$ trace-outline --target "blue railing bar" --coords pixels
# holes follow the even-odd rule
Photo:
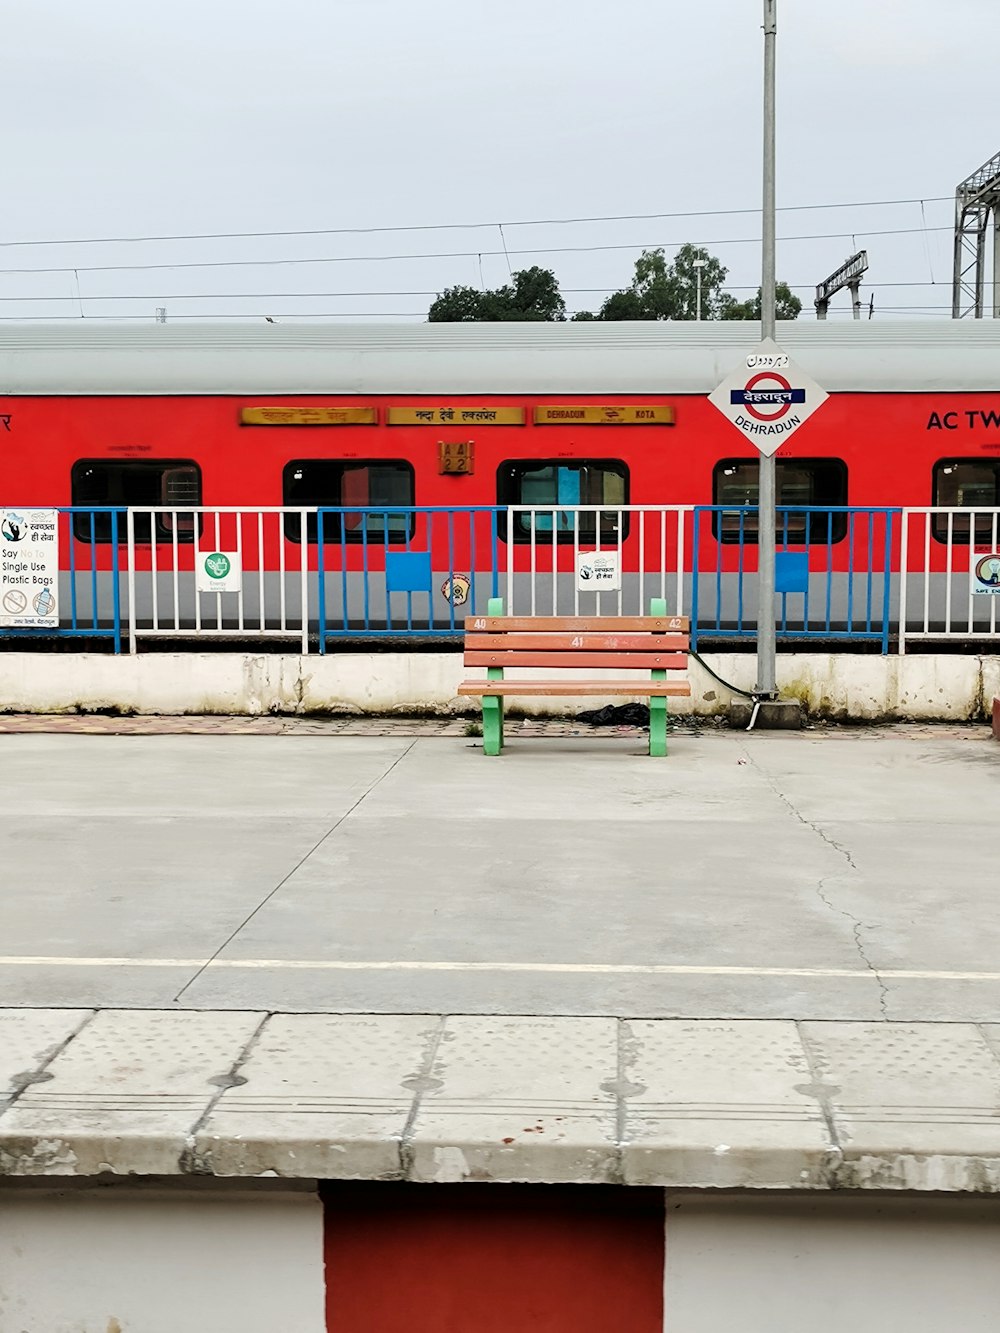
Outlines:
[[[455,608],[454,593],[455,557],[454,511],[450,511],[447,516],[448,530],[448,560],[451,595],[448,599],[449,607],[449,623],[451,628],[455,629]],[[433,569],[431,573],[432,586],[430,590],[429,611],[429,618],[433,618]],[[434,549],[429,537],[428,545],[430,550]]]
[[[738,556],[737,612],[737,623],[742,627],[744,619],[744,600],[745,548],[744,536],[745,514],[741,512],[740,517]]]
[[[347,529],[342,515],[336,527],[340,554],[341,594],[341,619],[345,629],[349,627],[349,595],[347,545]],[[368,525],[366,520],[362,525],[362,538],[363,568],[367,568],[367,555]]]
[[[852,512],[848,517],[848,542],[849,546],[848,557],[847,619],[848,629],[853,629],[854,621],[854,586],[855,564],[854,558],[855,542],[855,516]]]
[[[693,524],[692,559],[692,584],[690,634],[690,642],[692,649],[697,650],[699,634],[699,586],[700,580],[698,571],[700,567],[699,555],[700,547],[700,512],[697,508],[692,515]]]
[[[91,536],[90,559],[92,614],[92,624],[96,626],[98,610],[98,589],[94,539],[95,535],[95,519],[92,513],[91,518]],[[117,545],[115,527],[116,515],[112,514],[112,550],[116,551]],[[76,612],[76,606],[74,600],[74,620]]]
[[[369,614],[368,591],[368,524],[364,522],[361,526],[361,583],[364,589],[364,628],[368,630],[371,620]],[[392,625],[392,613],[389,607],[389,590],[388,583],[385,587],[385,624]],[[341,531],[345,531],[345,525],[341,523]],[[348,564],[346,559],[343,564]]]
[[[370,557],[369,532],[367,520],[362,526],[362,570],[364,627],[369,629],[370,621],[369,565]],[[341,549],[343,616],[345,628],[349,625],[349,610],[348,605],[349,593],[347,575],[347,565],[345,533],[343,522],[341,528]]]
[[[868,514],[867,575],[866,586],[867,603],[866,630],[871,632],[872,624],[873,569],[872,564],[874,537],[874,515]]]
[[[882,624],[882,654],[887,656],[889,647],[890,607],[891,587],[891,552],[892,548],[893,526],[891,515],[884,518],[885,528],[883,591]],[[899,614],[901,619],[905,614],[905,609],[901,605]]]
[[[506,511],[504,506],[407,506],[402,505],[378,506],[362,506],[324,506],[317,509],[317,513],[345,514],[372,513],[420,515],[434,513],[479,513],[502,514]]]
[[[117,510],[112,513],[112,586],[113,618],[115,653],[120,655],[121,649],[121,617],[120,594],[120,552],[118,522],[119,516]],[[96,629],[98,624],[96,592],[95,591],[94,612],[94,624]],[[93,546],[91,552],[93,562]]]
[[[828,511],[827,516],[826,551],[825,614],[826,628],[829,632],[831,626],[832,604],[833,558],[833,513]],[[853,544],[848,551],[848,566],[849,572],[853,567]],[[809,623],[807,607],[804,622],[807,627]],[[812,523],[810,518],[808,525],[811,533]],[[850,629],[850,620],[847,627]]]
[[[717,628],[721,626],[722,596],[722,575],[723,549],[721,543],[716,543],[716,551],[715,574],[716,588],[715,597],[716,619],[715,623]]]
[[[317,554],[317,602],[318,644],[320,655],[326,655],[326,599],[325,576],[325,526],[321,518],[317,514],[316,542]],[[264,620],[264,606],[260,610],[262,624]],[[283,530],[280,534],[280,540],[286,540]],[[259,556],[263,560],[263,552]],[[300,538],[304,535],[300,532]]]

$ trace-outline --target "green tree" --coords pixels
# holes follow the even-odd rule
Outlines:
[[[760,320],[761,316],[762,293],[759,288],[757,292],[751,299],[740,302],[728,294],[724,297],[725,302],[718,316],[725,320]],[[775,290],[776,319],[781,320],[792,320],[797,318],[802,308],[802,301],[793,294],[787,283],[777,282]]]
[[[728,269],[704,248],[687,243],[679,248],[673,260],[668,262],[662,248],[643,252],[636,263],[631,286],[609,295],[597,313],[580,312],[572,318],[579,320],[633,321],[638,320],[695,320],[698,312],[699,269],[702,319],[760,319],[760,296],[741,303],[723,289]],[[777,285],[777,318],[796,319],[802,304],[783,282]]]
[[[464,285],[448,288],[435,299],[428,312],[428,322],[513,321],[563,321],[566,317],[565,302],[560,292],[557,279],[552,271],[535,266],[512,274],[510,284],[484,292]]]

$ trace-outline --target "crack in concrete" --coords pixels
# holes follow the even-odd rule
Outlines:
[[[229,1088],[245,1084],[247,1080],[239,1072],[248,1059],[272,1016],[272,1012],[264,1012],[258,1023],[225,1073],[210,1078],[206,1081],[216,1088],[186,1136],[186,1142],[180,1158],[180,1172],[195,1175],[212,1175],[211,1158],[211,1147],[203,1155],[199,1154],[196,1144],[197,1136],[208,1122],[215,1109]]]
[[[829,1139],[829,1145],[819,1165],[821,1182],[833,1190],[838,1187],[839,1174],[845,1159],[844,1147],[837,1125],[833,1097],[841,1089],[826,1080],[825,1072],[809,1042],[801,1020],[794,1020],[795,1028],[811,1077],[811,1084],[797,1088],[802,1094],[815,1098],[822,1114]]]
[[[879,1007],[883,1021],[889,1021],[887,1007],[888,985],[869,957],[861,933],[865,924],[852,913],[838,906],[826,895],[825,886],[836,875],[824,875],[819,878],[816,885],[817,896],[830,911],[843,917],[851,923],[853,940],[858,956],[872,975],[879,989]],[[777,785],[768,772],[759,765],[750,750],[744,747],[747,762],[760,774],[770,789],[786,807],[798,822],[815,834],[825,844],[844,858],[850,870],[859,874],[859,869],[849,849],[830,836],[819,826],[804,816],[791,800]]]
[[[54,1077],[49,1071],[52,1065],[90,1023],[94,1021],[100,1010],[96,1008],[87,1009],[82,1018],[67,1035],[49,1049],[35,1068],[14,1076],[11,1080],[8,1092],[0,1094],[0,1117],[15,1105],[28,1088],[39,1082],[48,1081]]]
[[[427,1093],[435,1091],[442,1086],[442,1081],[433,1076],[440,1048],[445,1038],[449,1015],[443,1014],[437,1017],[435,1026],[426,1030],[424,1034],[424,1047],[415,1073],[402,1081],[402,1086],[413,1092],[413,1099],[399,1141],[398,1149],[401,1179],[409,1179],[412,1175],[414,1151],[412,1141],[417,1118]]]
[[[365,790],[343,814],[336,818],[331,826],[228,935],[210,956],[185,983],[173,998],[173,1004],[179,1004],[184,993],[194,985],[253,919],[278,893],[292,877],[347,820],[409,754],[416,744],[416,737],[410,744]]]

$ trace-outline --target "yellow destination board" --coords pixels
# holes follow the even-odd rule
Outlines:
[[[462,407],[445,406],[430,408],[401,407],[387,409],[387,424],[391,426],[409,425],[524,425],[526,411],[522,408]]]
[[[304,426],[373,425],[377,423],[376,409],[372,407],[310,407],[254,406],[241,409],[240,421],[242,425],[275,426]]]
[[[535,424],[609,424],[630,425],[649,424],[674,425],[674,408],[664,404],[627,404],[619,405],[560,404],[535,407],[534,412]]]

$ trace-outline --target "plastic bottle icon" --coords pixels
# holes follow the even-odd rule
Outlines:
[[[34,600],[35,609],[40,616],[48,616],[52,611],[55,604],[55,600],[49,588],[45,586]]]

